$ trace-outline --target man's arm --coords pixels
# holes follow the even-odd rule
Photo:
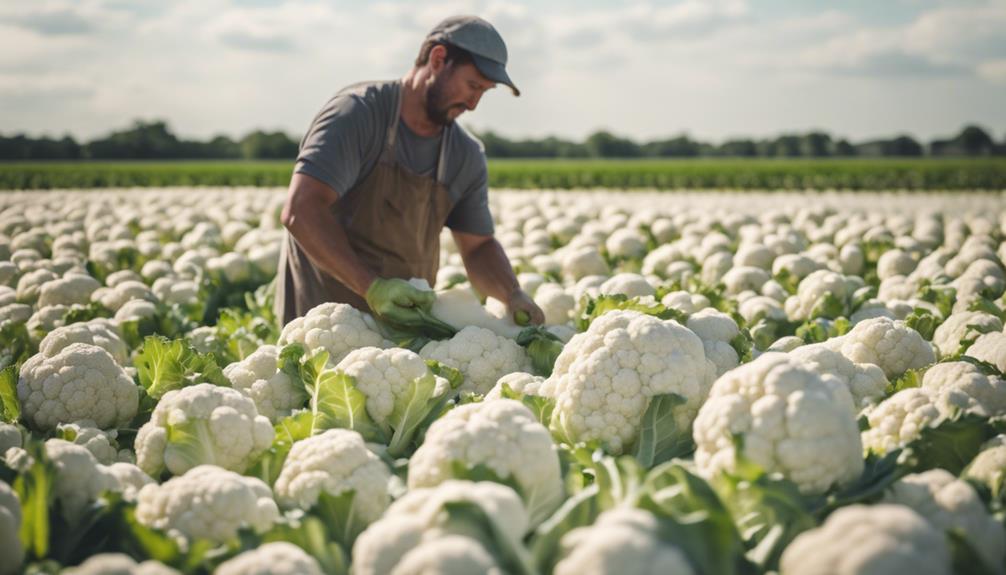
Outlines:
[[[295,173],[292,178],[281,217],[282,223],[314,263],[323,271],[332,276],[361,296],[365,296],[368,288],[377,276],[363,264],[350,244],[344,228],[331,211],[331,206],[339,200],[339,195],[334,189],[317,179],[302,173]]]
[[[532,324],[541,324],[544,320],[543,313],[528,295],[521,289],[508,258],[499,242],[491,235],[482,235],[451,231],[462,258],[470,281],[473,287],[481,293],[506,303],[511,314],[521,310],[528,313]]]

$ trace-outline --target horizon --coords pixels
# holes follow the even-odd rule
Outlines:
[[[314,0],[182,0],[174,2],[107,0],[43,0],[0,8],[0,133],[92,140],[142,121],[164,120],[179,138],[205,140],[220,134],[235,138],[256,130],[302,135],[327,98],[344,86],[369,78],[399,78],[409,67],[426,32],[445,15],[464,12],[481,14],[498,28],[509,46],[509,72],[524,94],[518,99],[498,87],[485,97],[477,111],[464,114],[459,123],[478,133],[491,131],[510,140],[557,138],[580,141],[600,129],[639,142],[686,135],[696,141],[719,143],[734,139],[760,139],[819,131],[854,143],[907,135],[921,142],[953,137],[966,125],[979,125],[999,142],[1006,134],[1006,2],[996,1],[893,0],[882,5],[854,0],[835,8],[822,1],[768,0],[690,0],[617,3],[608,1],[532,3],[467,0],[435,5],[385,1],[365,5]]]

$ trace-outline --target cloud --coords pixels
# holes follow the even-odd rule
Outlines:
[[[66,35],[87,34],[95,29],[91,22],[85,19],[78,14],[66,9],[53,11],[41,12],[28,14],[12,19],[12,23],[43,35]]]
[[[981,63],[978,67],[978,73],[980,77],[990,82],[1002,84],[1006,84],[1006,58],[999,60],[992,60]]]

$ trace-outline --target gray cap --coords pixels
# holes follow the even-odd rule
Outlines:
[[[443,41],[468,51],[472,56],[476,67],[489,80],[509,86],[515,96],[519,96],[520,92],[507,74],[505,67],[508,56],[506,46],[501,36],[489,22],[476,16],[453,16],[442,21],[428,34],[427,40]]]

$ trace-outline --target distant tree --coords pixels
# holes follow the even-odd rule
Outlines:
[[[840,157],[848,157],[856,155],[856,149],[846,139],[842,139],[835,142],[834,155]]]
[[[182,157],[179,140],[170,131],[165,122],[159,120],[148,123],[141,121],[136,121],[130,129],[118,132],[114,132],[107,137],[95,140],[87,144],[88,155],[92,158],[99,159],[148,159],[167,158],[172,159]]]
[[[298,143],[282,132],[273,132],[255,131],[243,137],[239,145],[244,159],[295,159],[298,153]]]
[[[994,154],[996,150],[996,146],[990,135],[983,129],[977,126],[968,125],[956,137],[948,140],[936,140],[930,143],[930,154],[936,156],[986,156]]]
[[[749,139],[741,139],[739,140],[730,140],[721,145],[719,149],[719,155],[728,156],[751,157],[758,155],[758,149],[755,142]]]
[[[694,157],[700,155],[700,144],[692,140],[686,135],[682,135],[671,139],[663,140],[659,140],[647,143],[642,148],[643,153],[647,156],[658,157]]]
[[[811,132],[801,136],[799,144],[799,155],[809,157],[824,157],[832,155],[833,149],[833,143],[830,136],[822,132]]]
[[[589,135],[585,143],[590,156],[594,157],[609,158],[632,158],[642,156],[641,151],[639,146],[633,141],[615,136],[607,131],[599,131]]]

